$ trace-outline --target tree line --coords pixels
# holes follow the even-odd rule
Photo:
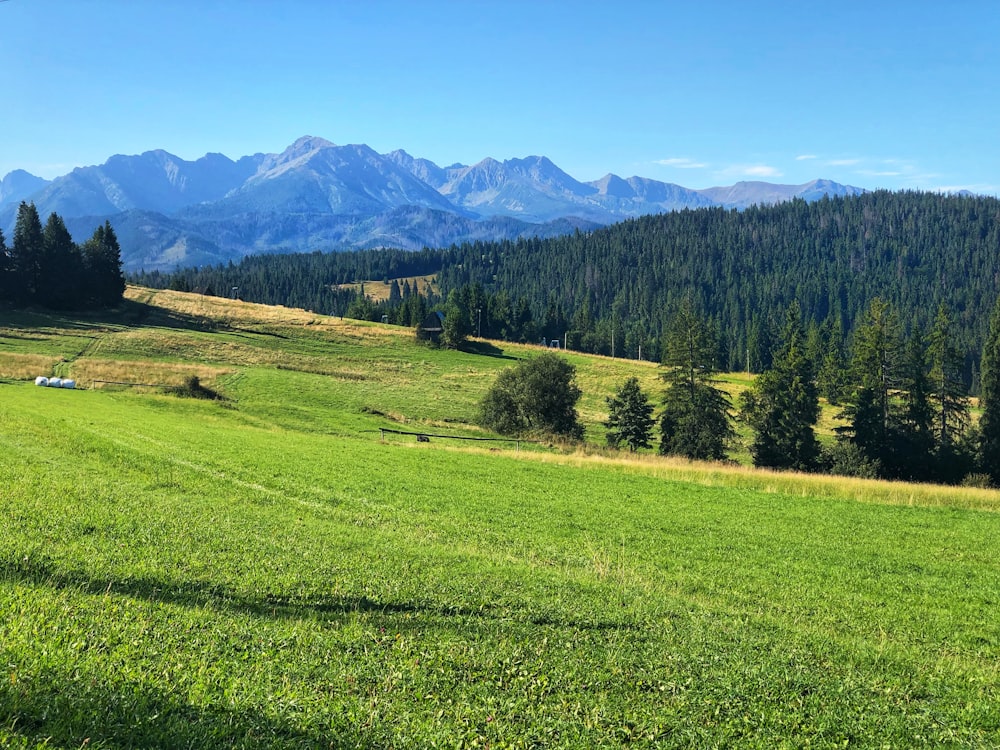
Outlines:
[[[95,309],[113,306],[122,299],[125,287],[118,240],[109,222],[99,226],[91,237],[79,246],[74,242],[62,218],[56,213],[51,213],[43,228],[37,209],[33,203],[21,202],[10,247],[0,231],[0,301],[15,307],[40,306],[53,309],[72,310]]]
[[[724,460],[736,434],[733,420],[742,420],[751,430],[750,454],[756,466],[890,479],[1000,485],[1000,296],[993,309],[980,364],[982,374],[981,417],[976,426],[971,418],[971,402],[961,374],[962,358],[954,340],[954,318],[945,304],[938,307],[932,325],[904,334],[897,311],[882,299],[873,299],[858,324],[853,343],[834,388],[821,380],[817,360],[811,356],[800,307],[796,301],[788,307],[770,367],[757,377],[735,406],[717,383],[717,330],[686,300],[671,317],[664,343],[665,388],[660,419],[660,452],[696,459]],[[609,401],[608,441],[613,447],[623,442],[633,449],[649,446],[653,428],[652,407],[634,379],[626,382]],[[843,423],[833,444],[822,448],[815,434],[822,396],[838,408]]]

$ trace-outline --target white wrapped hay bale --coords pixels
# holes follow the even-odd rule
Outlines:
[[[75,384],[76,386],[75,380],[69,379],[63,379],[61,385],[62,388],[71,389],[75,389]]]
[[[35,380],[35,386],[48,386],[49,382],[48,378],[44,376],[38,376]]]
[[[48,380],[48,386],[58,388],[62,386],[62,379],[58,377],[53,377]]]

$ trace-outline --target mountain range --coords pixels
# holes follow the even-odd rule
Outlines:
[[[190,162],[159,149],[132,156],[114,155],[101,165],[82,167],[49,182],[18,169],[0,180],[0,226],[10,238],[20,200],[33,200],[44,220],[52,211],[62,216],[77,242],[86,238],[98,224],[110,219],[120,239],[125,270],[151,270],[226,262],[252,253],[325,251],[375,247],[416,249],[469,241],[553,236],[578,230],[587,230],[642,215],[713,206],[739,209],[755,204],[858,194],[864,190],[820,179],[799,186],[752,182],[698,190],[635,176],[624,179],[612,174],[591,182],[579,182],[542,155],[498,161],[489,157],[473,165],[442,166],[399,150],[381,155],[366,145],[336,145],[321,138],[305,136],[279,154],[256,154],[235,160],[215,152]]]

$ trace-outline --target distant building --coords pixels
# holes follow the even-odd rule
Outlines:
[[[444,324],[445,316],[443,312],[437,311],[427,315],[418,328],[418,337],[438,342],[444,331]]]

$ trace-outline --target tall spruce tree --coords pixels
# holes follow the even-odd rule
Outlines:
[[[741,398],[741,416],[754,431],[755,435],[750,450],[755,465],[809,471],[816,469],[820,448],[813,429],[820,415],[817,386],[814,379],[813,364],[806,350],[800,307],[796,301],[790,308],[787,314],[780,347],[775,356],[772,368],[759,375],[753,385]]]
[[[13,273],[10,256],[2,230],[0,230],[0,306],[12,303],[13,285]]]
[[[719,460],[726,457],[726,448],[735,435],[729,410],[731,404],[726,393],[714,386],[716,343],[714,334],[706,322],[696,313],[690,300],[686,300],[669,320],[663,347],[663,363],[668,369],[662,376],[668,385],[664,395],[664,407],[661,418],[661,453],[685,456],[692,459]]]
[[[44,282],[44,244],[43,231],[38,212],[34,204],[23,202],[19,204],[11,250],[11,262],[14,280],[15,303],[30,304],[38,302],[38,294]]]
[[[37,299],[40,304],[53,308],[66,309],[79,307],[83,300],[83,291],[81,281],[83,263],[80,251],[74,242],[63,220],[57,213],[53,212],[49,216],[43,231],[42,286],[38,292]]]
[[[979,425],[980,430],[978,459],[980,471],[989,475],[994,486],[1000,486],[1000,297],[998,297],[991,316],[988,336],[982,353],[981,370],[981,392],[980,401],[982,408],[982,414]]]
[[[963,379],[964,359],[956,344],[955,326],[947,306],[943,304],[939,307],[931,333],[929,351],[931,363],[930,378],[932,388],[931,399],[934,409],[934,426],[935,440],[938,450],[945,454],[950,454],[959,443],[970,422],[969,405],[965,383]]]
[[[835,406],[840,404],[847,390],[846,375],[848,369],[843,349],[843,329],[839,317],[825,321],[821,329],[821,336],[823,340],[823,350],[821,358],[818,362],[816,378],[819,395],[827,399],[828,403]]]
[[[623,444],[627,446],[630,452],[650,446],[654,421],[652,416],[653,407],[648,398],[642,391],[638,379],[632,377],[627,379],[613,396],[607,398],[609,416],[605,424],[607,431],[607,441],[609,445],[616,448]]]
[[[855,334],[851,371],[855,385],[853,393],[841,416],[847,418],[848,425],[838,430],[840,435],[857,446],[866,460],[878,466],[882,476],[895,476],[897,472],[895,446],[899,421],[899,407],[893,400],[893,394],[900,387],[901,375],[902,344],[901,327],[897,315],[888,304],[876,297],[869,305]]]
[[[916,328],[906,342],[900,364],[900,386],[903,403],[896,426],[891,436],[892,443],[890,447],[896,469],[896,476],[903,479],[930,480],[936,477],[934,441],[934,408],[931,402],[932,386],[928,372],[928,355],[924,334]]]
[[[388,302],[391,303],[398,303],[403,299],[403,295],[396,279],[391,280]]]
[[[117,237],[110,223],[106,221],[104,225],[98,227],[91,238],[84,243],[82,250],[87,286],[87,296],[89,303],[98,307],[111,307],[120,302],[125,290],[125,283],[122,267],[120,248]]]
[[[471,331],[470,312],[468,305],[467,295],[461,293],[457,290],[452,290],[449,294],[444,310],[445,318],[443,324],[442,342],[449,348],[459,349],[464,343]]]

